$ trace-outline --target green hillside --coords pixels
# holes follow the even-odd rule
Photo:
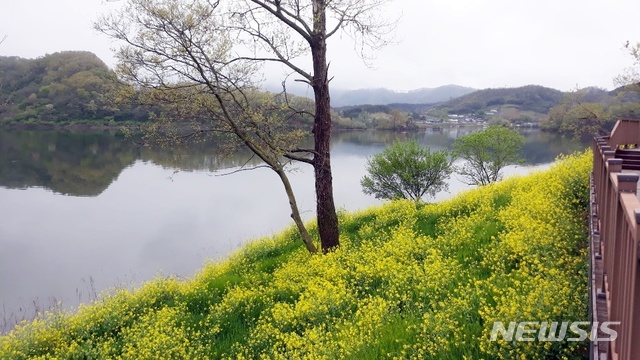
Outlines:
[[[10,126],[17,127],[46,125],[51,126],[80,125],[89,126],[118,126],[124,123],[136,123],[147,122],[153,118],[157,119],[176,110],[171,103],[149,90],[141,90],[135,91],[118,81],[115,74],[94,53],[81,51],[67,51],[47,55],[34,59],[0,56],[0,126]],[[313,125],[313,118],[300,112],[280,110],[282,118],[287,119],[286,125],[291,128],[311,129]],[[334,126],[339,129],[357,129],[364,128],[364,124],[340,116],[333,112]],[[313,111],[314,105],[311,99],[291,95],[286,99],[299,110]],[[176,121],[197,121],[203,124],[210,124],[209,113],[191,109],[195,117]],[[276,94],[271,94],[277,102],[283,103],[284,99]]]
[[[617,88],[611,91],[593,87],[589,87],[570,92],[565,94],[559,104],[550,109],[548,118],[540,124],[547,130],[579,136],[590,136],[597,133],[608,134],[618,119],[623,118],[638,118],[640,114],[640,89],[636,84]]]
[[[447,109],[450,113],[457,114],[470,114],[479,111],[486,111],[500,106],[511,105],[522,111],[530,111],[545,114],[562,99],[563,93],[557,90],[535,85],[529,85],[524,87],[512,88],[504,88],[479,90],[469,94],[448,101],[435,106],[439,109]]]
[[[158,104],[142,104],[135,95],[130,98],[118,98],[124,85],[117,81],[115,73],[93,53],[84,51],[64,51],[33,59],[0,56],[0,126],[62,126],[70,124],[92,126],[117,126],[123,122],[148,122],[150,112],[160,113],[161,109]]]
[[[24,59],[16,57],[0,57],[0,125],[11,123],[60,122],[78,120],[101,120],[114,117],[115,113],[104,96],[116,86],[115,75],[100,59],[90,52],[69,51],[56,53],[35,59]]]
[[[258,240],[222,263],[208,265],[192,279],[157,279],[132,292],[119,290],[93,304],[81,307],[77,314],[51,313],[0,338],[0,358],[5,359],[160,359],[483,359],[582,359],[589,341],[531,342],[489,341],[493,322],[587,320],[587,232],[585,227],[591,154],[587,153],[560,161],[550,170],[476,189],[439,204],[418,205],[409,201],[392,202],[380,207],[341,215],[341,248],[327,255],[308,255],[292,228],[270,239]]]

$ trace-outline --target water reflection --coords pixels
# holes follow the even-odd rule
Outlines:
[[[105,132],[95,133],[51,132],[20,131],[0,132],[0,186],[20,189],[34,187],[44,187],[58,193],[76,196],[95,196],[101,193],[114,181],[124,168],[132,164],[137,157],[135,151],[129,146],[124,146],[122,140],[116,137],[114,133]]]
[[[290,223],[289,210],[282,186],[271,171],[263,169],[226,176],[216,176],[225,171],[232,171],[250,159],[250,153],[240,152],[222,157],[214,140],[186,148],[139,148],[112,132],[73,133],[60,132],[11,131],[0,133],[0,306],[0,332],[4,322],[30,316],[34,300],[43,308],[58,300],[71,306],[91,298],[104,289],[121,284],[136,284],[159,274],[189,276],[207,260],[221,258],[251,239],[279,231]],[[335,133],[332,143],[332,160],[336,205],[350,211],[381,203],[375,198],[362,194],[359,182],[365,172],[366,159],[395,140],[413,138],[434,148],[449,148],[456,138],[473,130],[468,128],[443,128],[423,132],[403,133],[367,131]],[[544,166],[560,154],[582,149],[584,145],[552,135],[531,131],[526,133],[525,157],[527,164]],[[313,216],[315,206],[312,168],[306,165],[295,165],[291,174],[291,181],[303,216],[308,219]],[[454,177],[450,179],[450,193],[439,193],[434,200],[442,200],[467,187]],[[509,173],[530,171],[527,167],[508,168]],[[254,158],[249,165],[259,165]]]
[[[184,147],[164,147],[152,148],[136,146],[113,131],[92,132],[16,131],[0,131],[0,186],[10,189],[20,189],[42,187],[64,195],[79,196],[97,196],[107,189],[118,177],[123,170],[139,160],[156,164],[165,168],[181,171],[211,171],[238,167],[244,164],[251,166],[259,165],[260,161],[245,150],[222,155],[218,151],[219,146],[213,139]],[[386,145],[398,140],[414,139],[435,149],[450,148],[456,138],[477,129],[467,127],[435,128],[420,132],[364,131],[340,132],[334,134],[332,146],[345,153],[368,156],[383,149]],[[522,131],[526,138],[523,154],[526,164],[531,165],[552,162],[558,154],[581,150],[583,145],[574,140],[536,130]]]

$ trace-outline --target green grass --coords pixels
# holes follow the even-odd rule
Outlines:
[[[341,248],[329,254],[311,256],[306,252],[293,227],[274,237],[256,241],[221,263],[208,265],[190,280],[155,279],[133,292],[120,290],[91,305],[81,307],[76,314],[50,313],[0,338],[0,358],[19,359],[82,358],[145,359],[167,358],[362,359],[406,358],[419,359],[530,359],[581,358],[587,343],[489,342],[489,332],[494,321],[565,321],[586,319],[586,233],[583,221],[588,200],[589,153],[565,159],[549,171],[477,189],[436,205],[400,201],[354,213],[340,212]],[[316,225],[308,224],[313,238],[317,241]]]

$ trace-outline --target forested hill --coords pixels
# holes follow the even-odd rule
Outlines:
[[[117,81],[115,73],[93,53],[81,51],[65,51],[33,59],[0,56],[0,125],[17,126],[48,124],[61,125],[82,123],[90,126],[119,125],[125,122],[142,122],[161,117],[170,109],[142,92],[127,91],[130,97],[117,97],[123,85]],[[453,115],[469,115],[473,118],[528,123],[548,122],[550,110],[568,100],[563,92],[549,88],[533,85],[516,88],[489,89],[474,91],[470,88],[451,85],[432,89],[424,89],[403,93],[398,93],[382,89],[372,89],[348,92],[335,91],[333,105],[338,106],[341,101],[348,103],[369,104],[341,108],[332,113],[335,129],[347,129],[371,127],[390,129],[408,129],[416,119],[446,119]],[[312,118],[298,114],[288,117],[287,126],[310,130],[313,122]],[[313,110],[313,101],[305,97],[290,96],[289,101],[296,103],[298,108]],[[605,99],[614,98],[618,102],[623,102],[623,98],[603,91]],[[604,102],[601,98],[581,97],[581,102]],[[560,116],[554,116],[555,123],[564,123]],[[611,108],[610,101],[600,107]],[[562,127],[548,125],[549,130]],[[436,104],[437,99],[446,101]],[[385,105],[377,105],[384,100]]]
[[[0,126],[58,125],[81,124],[92,126],[117,126],[124,122],[140,122],[147,121],[152,117],[158,117],[172,108],[149,99],[141,92],[126,91],[127,97],[120,96],[124,85],[118,82],[115,73],[93,53],[81,51],[68,51],[55,53],[34,59],[0,56]],[[311,129],[313,120],[299,114],[287,115],[289,125],[294,128]],[[353,122],[334,113],[335,128],[363,128],[363,124]],[[302,97],[290,96],[289,100],[304,109],[313,109],[313,100]]]
[[[108,104],[105,97],[116,85],[114,73],[93,53],[81,51],[68,51],[51,54],[35,59],[25,59],[17,57],[0,57],[0,125],[10,123],[16,124],[21,123],[52,122],[86,120],[102,120],[112,118],[120,112]]]
[[[484,112],[493,108],[506,105],[511,105],[518,108],[522,111],[529,111],[542,114],[546,114],[551,108],[555,106],[562,100],[564,93],[558,90],[536,85],[530,85],[516,88],[508,88],[488,89],[476,91],[450,100],[437,105],[436,108],[441,109],[446,109],[449,113],[456,114],[471,114],[480,111]]]

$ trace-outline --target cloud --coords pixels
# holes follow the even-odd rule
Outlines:
[[[338,37],[329,43],[330,71],[334,77],[333,88],[353,89],[369,87],[384,87],[399,90],[455,84],[479,88],[519,86],[537,84],[564,90],[587,86],[613,87],[612,78],[631,65],[631,60],[621,48],[627,40],[640,41],[635,18],[640,11],[640,2],[633,0],[594,1],[552,0],[395,0],[386,11],[392,16],[403,14],[394,34],[397,43],[376,52],[372,68],[368,68],[355,53],[347,36]],[[63,50],[85,50],[94,52],[110,66],[114,64],[110,40],[93,31],[91,24],[99,15],[121,5],[123,1],[113,2],[102,0],[25,0],[21,1],[3,1],[0,5],[0,36],[9,35],[0,48],[0,54],[32,58]],[[283,73],[281,69],[268,68],[265,72],[267,82],[278,85]]]

